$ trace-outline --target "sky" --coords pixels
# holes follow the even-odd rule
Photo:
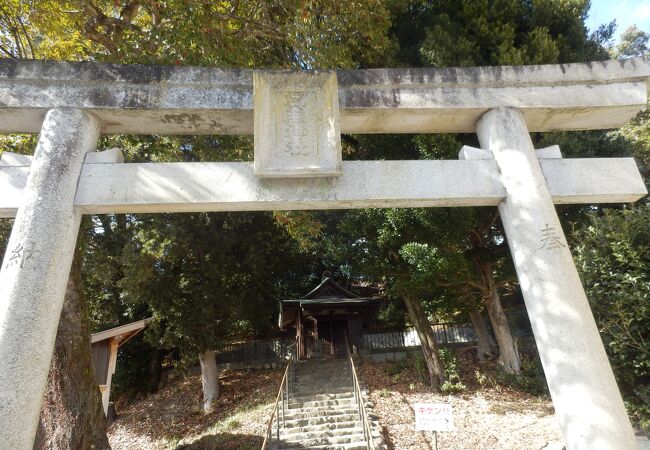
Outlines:
[[[591,0],[591,7],[587,24],[591,32],[597,29],[599,25],[604,24],[616,19],[617,23],[617,27],[615,37],[618,42],[619,34],[629,26],[636,24],[638,28],[646,32],[650,32],[650,0]]]

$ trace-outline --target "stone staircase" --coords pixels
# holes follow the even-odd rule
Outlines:
[[[271,449],[308,449],[331,450],[365,450],[369,448],[364,438],[363,426],[358,407],[354,394],[352,378],[347,359],[330,358],[301,361],[297,364],[296,378],[288,405],[285,402],[284,417],[281,408],[276,419],[280,421],[280,440],[277,441],[275,432],[277,424],[275,419],[272,426],[274,431]]]

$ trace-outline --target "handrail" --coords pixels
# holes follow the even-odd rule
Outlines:
[[[262,450],[266,449],[267,442],[270,442],[272,432],[272,428],[273,420],[276,415],[278,411],[278,403],[280,399],[283,392],[284,385],[286,381],[287,375],[291,362],[289,362],[285,370],[278,393],[275,400],[275,404],[270,419],[268,423],[264,441],[261,448]]]
[[[285,389],[286,391],[287,409],[289,405],[290,386],[291,382],[295,382],[295,367],[296,353],[293,349],[283,375],[278,393],[275,400],[275,405],[268,423],[264,440],[262,444],[261,450],[265,450],[270,443],[272,438],[272,427],[274,418],[277,416],[276,425],[276,437],[279,442],[280,425],[279,408],[280,403],[282,406],[282,421],[284,422],[285,418],[284,403]],[[291,350],[297,343],[297,339],[286,348]]]
[[[372,429],[369,422],[367,413],[363,399],[358,378],[353,360],[350,351],[348,338],[346,330],[345,335],[346,353],[352,376],[355,399],[358,405],[359,413],[362,423],[364,435],[364,440],[366,441],[369,450],[375,450],[376,448],[372,434]]]

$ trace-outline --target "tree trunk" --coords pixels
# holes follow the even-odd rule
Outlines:
[[[147,388],[147,393],[154,393],[158,388],[161,380],[162,372],[162,366],[161,349],[155,348],[152,352],[150,359],[149,368],[149,376]]]
[[[219,396],[219,391],[218,372],[216,362],[216,352],[213,350],[207,350],[199,355],[201,370],[203,393],[203,408],[205,413],[210,413],[214,412],[215,403]]]
[[[478,271],[480,272],[483,283],[483,297],[490,320],[497,342],[499,349],[499,357],[498,362],[503,368],[506,373],[513,373],[518,374],[521,370],[520,356],[515,341],[512,336],[507,318],[502,308],[500,298],[497,291],[492,268],[492,264],[484,261],[477,257],[473,259]]]
[[[506,373],[520,374],[521,366],[519,353],[515,342],[512,336],[507,319],[501,305],[500,298],[496,289],[492,289],[490,295],[485,298],[486,307],[494,330],[499,349],[499,358],[498,362],[502,365]]]
[[[34,449],[110,449],[106,432],[107,424],[102,407],[100,391],[92,367],[87,308],[81,283],[81,264],[80,251],[77,249],[69,278],[56,338],[53,358],[51,364]]]
[[[472,309],[469,313],[469,317],[475,331],[477,339],[477,357],[480,362],[483,362],[487,359],[492,358],[495,354],[495,350],[496,344],[489,333],[481,315],[477,309]]]
[[[429,376],[431,389],[440,390],[442,384],[446,381],[445,377],[444,368],[438,356],[436,339],[430,323],[424,312],[420,301],[412,298],[406,295],[404,299],[411,320],[421,341],[421,345]]]
[[[488,291],[484,298],[487,310],[496,338],[499,348],[499,357],[498,361],[503,367],[506,373],[513,373],[518,374],[521,370],[520,356],[515,342],[510,330],[509,324],[506,316],[502,308],[501,302],[495,284],[492,272],[492,266],[488,263],[483,263],[481,267]]]

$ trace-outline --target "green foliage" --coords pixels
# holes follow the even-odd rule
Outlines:
[[[277,283],[295,270],[300,261],[292,242],[275,223],[270,214],[224,214],[208,213],[142,216],[131,224],[132,239],[126,244],[123,253],[124,276],[119,282],[123,298],[127,303],[148,305],[159,325],[157,337],[150,332],[159,344],[175,347],[196,356],[196,352],[216,348],[232,340],[267,333],[275,328],[277,301],[285,292],[285,285]]]
[[[424,384],[429,384],[429,376],[428,371],[424,357],[421,352],[410,353],[406,358],[404,358],[391,364],[385,368],[385,372],[395,381],[399,381],[404,370],[413,370]],[[445,373],[447,380],[441,387],[442,393],[450,393],[463,391],[467,388],[462,382],[460,375],[460,370],[457,359],[452,349],[444,347],[438,348],[438,354],[444,367]]]
[[[462,382],[460,374],[460,368],[456,357],[452,349],[445,347],[439,347],[438,352],[440,360],[444,368],[446,380],[441,387],[442,393],[452,393],[462,391],[466,389],[466,385]],[[413,368],[424,383],[429,383],[428,372],[426,362],[422,354],[418,352],[401,361],[403,367]]]
[[[399,55],[402,62],[408,65],[456,66],[533,64],[580,61],[607,58],[607,52],[602,45],[610,40],[613,29],[603,28],[593,35],[587,35],[584,22],[589,8],[589,0],[571,0],[561,1],[547,0],[532,2],[516,0],[477,1],[473,0],[445,0],[434,2],[416,0],[408,2],[395,2],[392,9],[395,16],[392,29],[400,45]]]
[[[428,371],[424,357],[422,353],[417,353],[412,356],[413,360],[413,367],[423,383],[429,383],[429,378]]]
[[[614,133],[622,138],[630,145],[632,154],[635,158],[640,171],[644,177],[647,186],[650,190],[650,108],[647,104],[644,109],[627,124],[619,130]]]
[[[229,431],[233,431],[237,429],[241,426],[241,422],[235,419],[229,419],[225,424],[224,428]]]
[[[475,379],[478,385],[482,387],[483,386],[484,386],[489,382],[488,378],[486,374],[482,373],[478,370],[475,370],[474,375],[475,375]]]
[[[144,390],[143,382],[149,378],[149,358],[153,349],[145,340],[143,334],[140,334],[129,340],[129,346],[126,345],[119,349],[118,356],[119,362],[116,367],[116,371],[112,379],[111,395],[112,399],[120,398],[121,394],[131,398]]]
[[[379,398],[380,397],[384,398],[392,396],[391,395],[390,393],[387,389],[383,388],[378,391]]]
[[[6,246],[11,232],[11,228],[13,224],[13,220],[9,219],[0,219],[0,262],[6,251]]]
[[[540,359],[536,351],[532,354],[521,354],[521,373],[517,375],[507,373],[499,367],[497,369],[496,378],[497,382],[507,385],[514,389],[529,393],[535,395],[547,395],[549,394],[545,376]]]
[[[83,59],[89,49],[89,42],[82,37],[82,31],[78,27],[80,15],[79,1],[57,0],[42,0],[31,2],[27,2],[20,0],[3,0],[3,4],[0,8],[0,56],[24,59],[59,59],[74,60]]]
[[[406,369],[413,368],[414,360],[409,357],[396,361],[389,365],[385,370],[386,374],[394,378],[396,377],[400,377],[402,372]]]
[[[285,0],[263,0],[200,2],[184,0],[143,1],[131,0],[78,0],[25,2],[18,0],[6,0],[0,11],[0,49],[4,54],[19,58],[90,59],[127,63],[151,63],[244,67],[351,67],[376,64],[391,45],[386,35],[389,18],[382,1],[376,0],[348,2]]]
[[[319,221],[310,213],[303,211],[277,211],[273,213],[274,219],[283,226],[287,233],[298,243],[300,250],[305,252],[316,249],[318,245],[318,240],[322,237],[323,229],[323,224]]]
[[[438,348],[438,353],[441,361],[444,366],[446,378],[447,381],[441,386],[441,391],[444,393],[460,392],[466,389],[466,385],[462,381],[460,375],[460,370],[457,359],[452,349],[445,347]]]
[[[621,33],[619,44],[614,49],[613,53],[616,58],[625,58],[638,56],[642,56],[650,51],[649,40],[650,42],[650,33],[644,32],[636,27],[638,26],[634,25],[629,27]]]
[[[650,424],[650,320],[650,204],[631,210],[605,210],[602,215],[591,215],[589,222],[574,233],[574,254],[591,306],[619,385],[633,418],[647,428]]]

